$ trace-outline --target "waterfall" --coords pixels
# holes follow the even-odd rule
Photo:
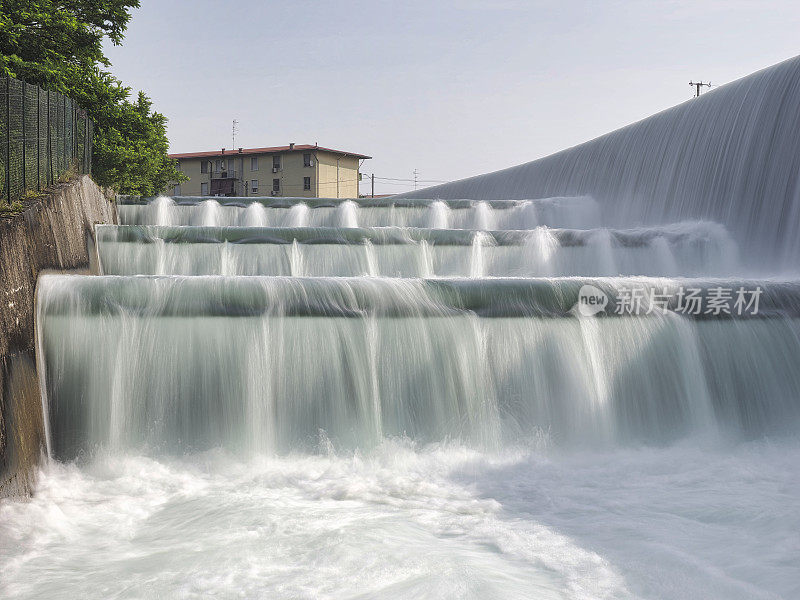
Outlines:
[[[386,199],[119,197],[119,225],[97,225],[94,231],[101,276],[42,274],[36,300],[37,359],[49,456],[39,493],[28,503],[0,503],[0,596],[101,597],[137,594],[144,596],[574,598],[791,598],[800,595],[796,563],[800,446],[800,280],[793,276],[800,253],[800,59],[793,59],[593,141],[512,169]]]
[[[179,205],[167,198],[143,204],[140,199],[120,198],[120,223],[128,225],[221,226],[242,225],[246,226],[321,227],[355,228],[360,227],[411,227],[437,229],[529,229],[537,225],[566,228],[586,228],[596,226],[599,221],[597,203],[588,196],[570,198],[546,198],[522,201],[496,200],[487,201],[453,200],[442,201],[428,199],[380,202],[369,199],[351,199],[338,201],[286,200],[257,199],[243,205],[242,200],[219,197],[209,201],[197,198],[182,199]],[[198,211],[197,206],[206,208]]]
[[[40,281],[39,313],[54,452],[66,459],[95,445],[133,448],[143,445],[184,450],[221,446],[250,451],[261,450],[261,440],[271,440],[282,453],[307,444],[320,429],[340,447],[376,445],[375,431],[429,441],[452,437],[494,447],[546,430],[563,442],[581,443],[666,440],[712,426],[751,436],[793,428],[800,414],[800,285],[765,283],[761,318],[688,320],[673,313],[588,319],[571,317],[582,280],[541,279],[499,280],[490,287],[484,280],[443,280],[287,278],[123,278],[47,276]],[[591,280],[613,297],[635,283],[661,289],[681,281],[609,279]],[[745,346],[762,349],[743,374],[734,348]],[[248,379],[265,373],[282,374],[266,388]],[[303,273],[299,244],[293,243],[292,273]],[[730,380],[748,380],[748,385],[737,388]],[[200,330],[192,325],[199,318],[206,324]],[[777,375],[768,379],[754,374],[769,372]]]
[[[585,230],[554,229],[541,226],[529,231],[506,230],[484,231],[475,236],[472,231],[405,228],[296,228],[209,227],[203,228],[135,226],[97,226],[98,254],[103,273],[122,275],[149,274],[202,275],[218,274],[223,252],[230,265],[229,274],[248,275],[288,275],[296,273],[287,268],[285,247],[299,244],[297,251],[314,257],[314,273],[323,276],[352,276],[366,272],[393,277],[488,277],[600,275],[747,275],[737,262],[736,246],[723,229],[713,224],[693,223],[661,228],[643,228],[628,230],[589,229]],[[483,266],[478,270],[473,269],[475,253],[480,254]],[[365,272],[354,267],[366,257],[370,262]],[[369,250],[365,256],[364,242],[369,242]]]

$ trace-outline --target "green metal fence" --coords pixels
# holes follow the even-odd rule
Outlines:
[[[71,99],[57,92],[49,91],[10,77],[0,77],[0,202],[12,202],[21,198],[27,190],[40,190],[56,182],[63,173],[73,167],[80,173],[90,173],[93,129],[93,125],[86,112]]]

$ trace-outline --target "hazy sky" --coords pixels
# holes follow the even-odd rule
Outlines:
[[[362,170],[383,177],[410,179],[415,168],[421,180],[452,180],[522,163],[579,143],[691,98],[688,81],[699,77],[719,85],[800,53],[800,4],[796,0],[771,2],[735,0],[581,1],[464,0],[447,2],[270,1],[142,0],[142,8],[135,11],[123,47],[107,47],[113,73],[133,88],[146,91],[169,120],[169,136],[173,153],[231,147],[231,121],[240,121],[236,147],[313,143],[371,155]],[[387,182],[376,186],[377,194],[413,189],[413,183]]]

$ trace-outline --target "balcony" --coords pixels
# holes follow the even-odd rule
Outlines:
[[[238,179],[240,175],[238,171],[232,170],[221,170],[219,171],[215,170],[211,172],[211,179]]]

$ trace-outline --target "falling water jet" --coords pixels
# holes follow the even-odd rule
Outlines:
[[[492,209],[487,202],[479,202],[474,205],[474,224],[473,228],[477,230],[491,230],[495,229],[494,222],[494,217]]]
[[[291,207],[287,222],[287,227],[306,227],[309,222],[309,207],[302,202]]]
[[[290,258],[290,272],[292,276],[297,277],[305,276],[305,268],[302,250],[296,239],[291,245]]]
[[[266,209],[261,203],[253,202],[248,205],[242,214],[242,224],[246,227],[265,227],[269,225]]]
[[[475,231],[471,248],[469,278],[476,278],[485,277],[487,270],[487,260],[485,248],[493,243],[494,239],[485,232],[481,231]]]
[[[432,229],[447,229],[449,224],[449,218],[450,208],[443,202],[437,201],[430,204],[428,208],[428,222],[426,226]]]
[[[347,200],[339,205],[336,210],[337,221],[336,226],[350,228],[358,228],[358,207],[356,203],[350,200]]]
[[[364,240],[363,246],[365,257],[365,262],[367,269],[366,275],[375,277],[381,274],[379,269],[374,247],[369,240]]]
[[[551,276],[556,274],[558,268],[553,264],[556,254],[560,247],[559,241],[549,228],[540,226],[532,230],[525,241],[523,252],[530,270],[524,275],[537,276]]]
[[[221,225],[221,219],[220,204],[215,200],[204,200],[200,206],[200,221],[196,224],[209,227]]]
[[[158,196],[153,202],[153,211],[154,221],[153,225],[172,225],[175,220],[175,202],[170,198],[163,196]]]

